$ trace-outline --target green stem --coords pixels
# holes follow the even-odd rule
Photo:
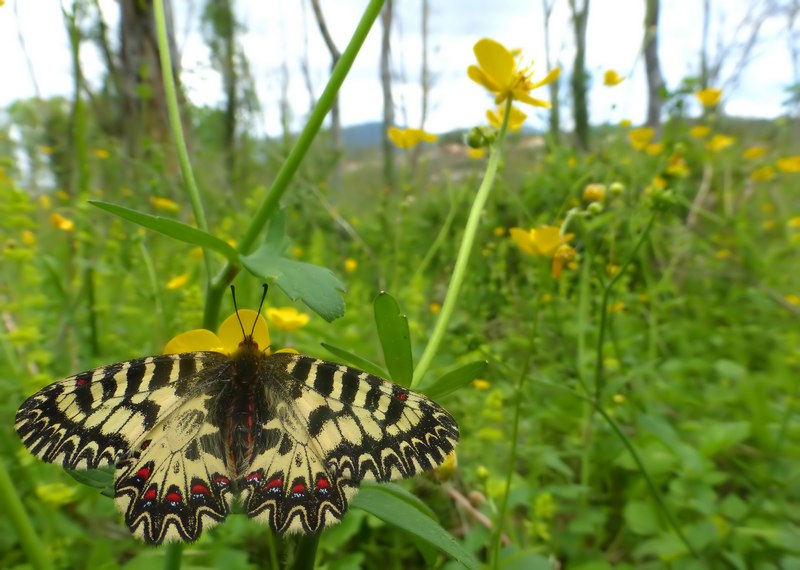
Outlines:
[[[465,276],[467,267],[479,224],[482,212],[494,183],[497,171],[502,154],[502,148],[511,112],[512,99],[508,98],[506,105],[503,122],[494,142],[490,148],[490,156],[485,175],[477,192],[469,214],[452,275],[440,314],[428,343],[415,369],[411,387],[417,386],[427,371],[440,346],[452,317]]]
[[[447,216],[437,236],[420,263],[417,267],[408,283],[415,283],[419,277],[427,268],[434,256],[440,250],[448,235],[458,209],[458,204],[457,200],[452,200],[450,206]]]
[[[164,566],[164,570],[178,570],[181,565],[182,552],[183,548],[183,543],[177,542],[170,542],[165,547]]]
[[[517,453],[524,383],[527,376],[536,342],[538,328],[540,301],[541,297],[537,296],[533,317],[533,326],[528,348],[515,388],[515,400],[514,421],[512,429],[510,454],[504,490],[495,526],[492,536],[491,559],[491,567],[495,569],[499,568],[500,548],[503,530],[508,504],[512,479]]]
[[[614,286],[624,274],[648,236],[654,224],[657,214],[653,214],[649,220],[644,230],[641,234],[634,248],[631,253],[623,264],[612,277],[604,288],[601,306],[600,323],[596,354],[595,377],[595,399],[599,404],[605,382],[603,365],[604,363],[603,352],[608,315],[608,303]]]
[[[37,570],[47,570],[53,567],[47,557],[47,548],[40,541],[21,501],[15,490],[15,486],[7,471],[5,462],[0,460],[0,502],[13,527],[16,531],[21,544],[31,566]]]
[[[313,570],[315,566],[316,553],[320,535],[320,533],[310,535],[302,535],[297,541],[293,566],[293,570]]]
[[[166,26],[163,0],[154,0],[153,6],[162,76],[170,125],[186,190],[189,196],[197,226],[204,232],[208,232],[208,225],[199,191],[194,176],[184,136],[173,73]],[[209,250],[203,249],[207,280],[207,288],[210,288],[211,276],[211,260]]]
[[[237,246],[238,251],[243,254],[249,253],[258,237],[277,208],[291,180],[299,167],[337,96],[338,92],[366,38],[384,4],[384,0],[371,0],[349,42],[337,63],[326,86],[297,141],[276,176],[264,200],[254,215]],[[228,262],[214,279],[206,297],[204,323],[216,323],[222,298],[230,284],[241,269],[241,265]]]

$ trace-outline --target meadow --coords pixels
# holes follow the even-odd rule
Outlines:
[[[379,148],[333,156],[321,122],[330,101],[323,98],[306,131],[290,140],[252,139],[238,150],[239,183],[228,185],[219,111],[182,107],[189,152],[182,141],[155,141],[135,158],[88,113],[77,114],[69,99],[18,102],[0,127],[0,216],[2,328],[0,370],[0,568],[292,567],[343,570],[385,564],[387,568],[619,569],[800,568],[797,401],[800,366],[800,161],[797,124],[788,118],[759,122],[725,117],[707,97],[700,118],[673,111],[659,130],[624,123],[593,128],[591,151],[579,152],[569,142],[516,130],[508,92],[496,126],[422,141],[419,132],[395,133],[396,181],[390,185],[380,171]],[[457,419],[461,431],[456,457],[435,471],[397,484],[366,486],[342,522],[314,538],[283,539],[238,513],[188,546],[150,547],[131,537],[108,494],[114,471],[69,472],[33,458],[14,432],[14,415],[24,399],[54,380],[91,368],[160,352],[173,335],[203,326],[212,330],[233,311],[228,285],[235,283],[239,307],[255,309],[265,280],[271,345],[367,369],[433,397]],[[344,163],[340,178],[331,177],[337,160]],[[514,103],[528,114],[546,110]],[[39,121],[44,103],[49,121]]]

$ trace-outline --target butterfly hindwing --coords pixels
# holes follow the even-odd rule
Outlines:
[[[252,464],[258,480],[246,486],[245,511],[251,516],[262,520],[280,532],[314,532],[341,519],[361,480],[387,481],[407,477],[440,464],[453,449],[458,438],[458,428],[452,417],[435,403],[423,396],[356,369],[296,354],[278,353],[266,358],[267,406],[274,416],[263,425],[263,433],[270,433],[271,447],[255,457]]]
[[[204,393],[187,400],[154,428],[135,450],[117,464],[115,487],[116,503],[132,533],[150,543],[156,544],[173,540],[193,541],[199,537],[202,531],[224,520],[230,510],[231,484],[226,463],[224,443],[220,432],[209,416],[214,407],[214,394]]]

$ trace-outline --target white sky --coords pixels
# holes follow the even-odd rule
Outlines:
[[[482,37],[491,37],[510,47],[521,47],[526,57],[536,60],[535,79],[546,74],[541,2],[529,0],[431,0],[429,65],[434,78],[427,130],[441,132],[484,122],[484,112],[491,103],[489,95],[466,77],[466,67],[475,61],[471,46]],[[290,74],[289,93],[297,128],[309,107],[309,98],[300,70],[306,36],[313,85],[317,94],[323,89],[330,61],[309,7],[302,0],[238,0],[238,13],[245,32],[240,36],[256,80],[263,111],[263,123],[254,128],[275,135],[279,129],[279,104],[282,62],[286,60]],[[588,67],[593,79],[590,114],[593,123],[631,119],[634,123],[643,121],[646,103],[645,80],[640,53],[644,0],[592,0],[588,32]],[[70,51],[59,3],[54,0],[8,0],[0,11],[0,108],[35,92],[18,36],[23,38],[42,96],[71,93]],[[725,91],[725,108],[730,114],[771,117],[782,113],[783,88],[792,82],[784,21],[769,21],[753,62],[738,78],[737,87]],[[696,74],[701,37],[702,3],[695,0],[671,0],[662,2],[660,56],[668,88],[676,88],[683,78]],[[394,86],[399,126],[419,126],[420,0],[394,0],[397,8],[393,41],[393,67],[398,78]],[[194,104],[216,105],[222,101],[220,77],[210,67],[208,54],[198,27],[202,0],[174,1],[176,38],[182,54],[183,81]],[[380,26],[377,22],[341,91],[341,116],[345,125],[381,120],[382,99],[378,77]],[[323,11],[339,49],[343,49],[367,2],[363,0],[322,0]],[[710,45],[729,44],[750,0],[716,0]],[[567,0],[558,0],[551,26],[553,53],[568,71],[573,54]],[[96,85],[101,63],[95,52],[87,47],[81,55],[88,78]],[[629,78],[613,90],[602,86],[602,73],[611,67]],[[116,32],[117,4],[112,0],[101,0],[113,37]],[[543,126],[546,112],[533,109],[529,125]],[[731,76],[730,68],[722,73],[723,80]],[[544,88],[538,96],[547,98]]]

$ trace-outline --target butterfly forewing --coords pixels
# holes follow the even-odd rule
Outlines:
[[[211,351],[147,357],[84,372],[48,386],[28,399],[17,412],[16,427],[24,444],[39,458],[71,468],[93,468],[116,462],[115,500],[133,534],[152,544],[175,540],[193,541],[228,515],[233,495],[240,494],[246,514],[281,533],[313,533],[341,519],[362,480],[385,481],[404,478],[440,464],[454,448],[458,438],[458,425],[444,409],[425,397],[359,370],[296,354],[261,352],[249,336],[232,357]]]

